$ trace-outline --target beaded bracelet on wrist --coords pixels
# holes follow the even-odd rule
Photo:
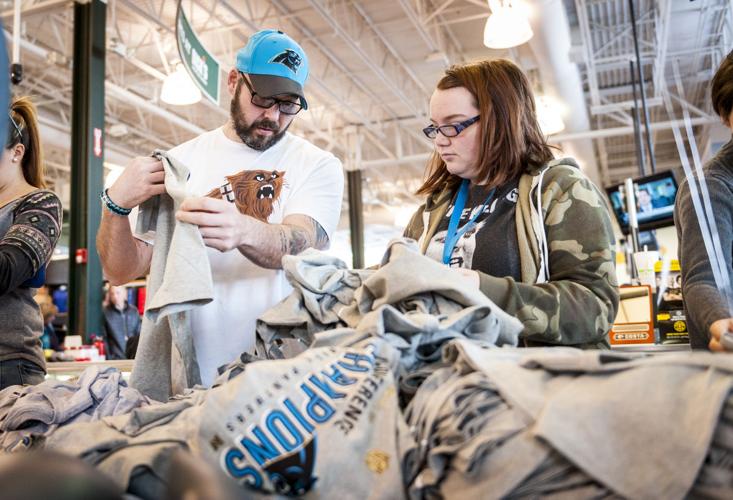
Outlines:
[[[126,216],[130,214],[132,210],[127,208],[124,208],[118,205],[111,200],[108,194],[108,189],[106,189],[101,193],[100,198],[104,206],[111,212],[117,215]]]

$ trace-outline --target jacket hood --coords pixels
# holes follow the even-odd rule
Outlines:
[[[427,198],[425,204],[425,211],[429,212],[436,208],[435,207],[440,206],[447,200],[445,199],[453,196],[455,190],[447,185],[441,191],[434,193]],[[545,165],[527,170],[525,173],[532,176],[537,176],[543,171],[549,168],[560,165],[565,165],[580,169],[580,167],[576,161],[576,160],[570,157],[565,157],[552,160]]]

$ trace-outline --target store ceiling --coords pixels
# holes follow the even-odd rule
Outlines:
[[[200,38],[228,72],[236,52],[253,32],[264,27],[282,29],[301,43],[311,59],[311,77],[307,88],[311,108],[299,116],[291,129],[341,157],[347,169],[364,169],[367,205],[378,207],[415,203],[411,194],[418,185],[431,145],[419,131],[426,122],[428,97],[446,65],[486,57],[508,57],[523,66],[538,92],[558,96],[565,104],[566,130],[552,139],[577,158],[599,184],[611,184],[638,173],[630,106],[633,100],[629,64],[634,55],[628,0],[535,0],[526,2],[532,7],[535,36],[528,44],[505,51],[491,51],[482,45],[483,26],[490,12],[486,0],[183,0],[183,6]],[[107,162],[123,166],[130,157],[174,145],[222,124],[228,117],[229,95],[223,86],[220,106],[205,101],[185,108],[167,105],[159,100],[162,80],[178,59],[173,28],[177,2],[170,0],[108,0],[106,110]],[[641,55],[651,122],[660,125],[652,134],[658,170],[680,167],[680,159],[662,97],[669,92],[675,118],[681,118],[684,102],[693,120],[697,146],[704,152],[710,143],[718,120],[711,114],[707,84],[719,62],[733,44],[731,4],[726,0],[636,1]],[[13,92],[33,95],[41,113],[50,176],[68,206],[73,3],[69,0],[26,0],[22,2],[21,57],[26,79]],[[0,0],[0,10],[7,36],[12,36],[12,1]],[[680,74],[682,93],[675,86],[675,67]]]

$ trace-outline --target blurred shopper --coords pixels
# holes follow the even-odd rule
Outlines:
[[[110,286],[107,295],[106,304],[103,309],[104,317],[104,332],[105,350],[107,359],[126,359],[126,348],[128,340],[140,334],[141,320],[136,308],[127,303],[127,288],[123,286]]]
[[[57,308],[59,313],[67,313],[68,303],[68,289],[66,285],[60,285],[52,294],[52,299],[54,304]]]
[[[50,295],[48,287],[45,285],[41,285],[36,291],[34,298],[37,304],[41,307],[45,305],[52,304],[53,302],[52,296]]]
[[[416,239],[425,254],[454,268],[504,310],[520,319],[525,326],[522,336],[525,345],[569,345],[585,347],[608,347],[607,335],[618,308],[618,292],[615,271],[614,241],[610,219],[603,196],[594,184],[586,178],[572,159],[555,160],[538,124],[533,96],[527,78],[516,65],[506,60],[487,60],[448,68],[430,99],[430,125],[422,131],[434,141],[434,153],[427,167],[427,179],[417,193],[428,197],[405,230],[405,235]]]
[[[16,384],[39,384],[45,378],[45,363],[41,340],[44,324],[34,293],[45,282],[45,270],[60,235],[62,212],[61,203],[55,194],[45,189],[42,154],[35,108],[27,97],[13,99],[9,110],[6,142],[0,163],[0,389]]]
[[[40,307],[44,325],[41,340],[43,350],[50,349],[57,351],[62,350],[59,340],[54,328],[53,323],[58,313],[57,307],[53,304],[44,303]]]
[[[214,284],[214,301],[192,311],[191,331],[202,381],[206,386],[212,382],[219,366],[254,348],[256,318],[291,292],[282,270],[282,256],[299,253],[309,247],[325,249],[339,219],[343,189],[343,172],[339,159],[305,140],[287,132],[297,113],[308,107],[303,87],[308,74],[308,59],[301,47],[287,35],[273,30],[265,30],[254,34],[237,54],[236,65],[230,70],[226,84],[231,97],[230,119],[221,127],[201,135],[171,150],[168,154],[191,169],[186,189],[198,196],[184,201],[177,215],[178,220],[198,225],[207,247]],[[133,233],[127,215],[132,208],[165,191],[163,162],[151,157],[135,158],[103,196],[104,208],[97,244],[105,273],[112,283],[121,284],[146,274],[151,264],[153,237]],[[140,338],[140,350],[144,349],[146,338]]]
[[[733,312],[728,309],[727,303],[716,286],[693,204],[688,181],[684,180],[680,185],[675,208],[675,220],[677,232],[683,296],[690,342],[693,349],[710,349],[716,351],[724,350],[720,337],[727,331],[733,332]],[[733,241],[733,139],[722,147],[713,158],[706,163],[703,169],[722,249],[726,259],[725,266],[729,275],[733,275],[732,257]],[[732,127],[733,113],[733,51],[725,58],[716,72],[711,83],[711,98],[713,108],[728,128]]]

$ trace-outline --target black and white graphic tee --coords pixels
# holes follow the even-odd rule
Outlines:
[[[450,267],[473,269],[497,277],[512,277],[519,282],[521,275],[516,229],[515,214],[518,193],[518,179],[514,179],[502,186],[498,187],[492,198],[472,224],[472,228],[468,229],[457,241],[452,251],[449,263]],[[448,227],[456,199],[457,192],[446,214],[429,244],[426,255],[442,263]],[[459,222],[459,229],[469,222],[485,201],[490,191],[487,187],[472,184]]]

